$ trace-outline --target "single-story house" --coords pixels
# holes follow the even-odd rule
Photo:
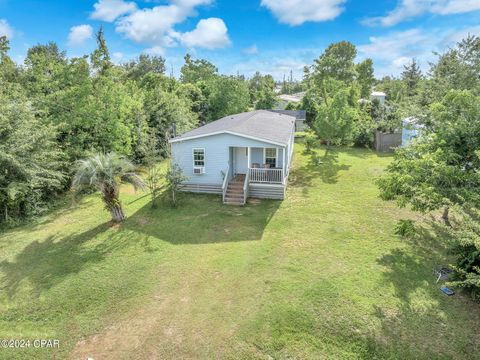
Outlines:
[[[172,158],[172,162],[179,165],[187,179],[182,190],[191,192],[210,193],[222,195],[224,203],[244,205],[248,197],[280,199],[284,198],[292,158],[294,143],[295,123],[296,117],[267,110],[259,110],[228,116],[185,133],[170,140]]]

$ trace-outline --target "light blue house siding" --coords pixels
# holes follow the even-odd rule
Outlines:
[[[231,134],[224,133],[185,140],[171,143],[172,160],[180,166],[184,175],[189,179],[185,182],[189,184],[213,185],[221,187],[224,177],[224,173],[229,169],[231,173],[233,172],[232,165],[233,161],[231,148],[236,147],[251,147],[250,159],[251,163],[264,164],[264,148],[278,148],[277,167],[283,167],[283,155],[284,147],[265,142]],[[193,173],[193,149],[197,148],[205,150],[205,173],[198,175]],[[292,142],[286,146],[285,157],[288,169],[288,162],[290,158],[290,146],[293,146],[293,135]],[[219,189],[215,188],[215,192]]]

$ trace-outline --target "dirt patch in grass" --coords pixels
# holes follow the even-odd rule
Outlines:
[[[163,308],[169,305],[169,299],[155,298],[154,302],[148,306],[132,313],[126,318],[109,327],[100,333],[95,334],[78,342],[70,355],[69,359],[85,359],[89,358],[98,359],[120,359],[125,358],[127,354],[135,354],[136,350],[144,350],[144,343],[155,329],[162,329],[163,334],[170,338],[174,336],[175,330],[169,326],[163,326],[159,323],[162,319],[160,315]]]

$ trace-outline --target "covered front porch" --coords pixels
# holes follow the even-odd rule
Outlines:
[[[284,184],[287,174],[288,176],[286,154],[285,148],[277,147],[229,147],[231,171],[230,176],[241,175],[245,175],[249,183],[272,184]]]

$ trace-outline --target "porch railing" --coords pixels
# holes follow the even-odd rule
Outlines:
[[[256,168],[249,168],[250,179],[249,179],[251,183],[263,183],[282,184],[284,179],[283,169]]]
[[[223,203],[225,201],[225,197],[228,186],[228,185],[230,178],[230,165],[228,164],[224,177],[222,187],[222,199]]]
[[[247,200],[248,196],[248,192],[250,179],[250,172],[247,172],[244,182],[243,191],[243,204],[245,204]]]

